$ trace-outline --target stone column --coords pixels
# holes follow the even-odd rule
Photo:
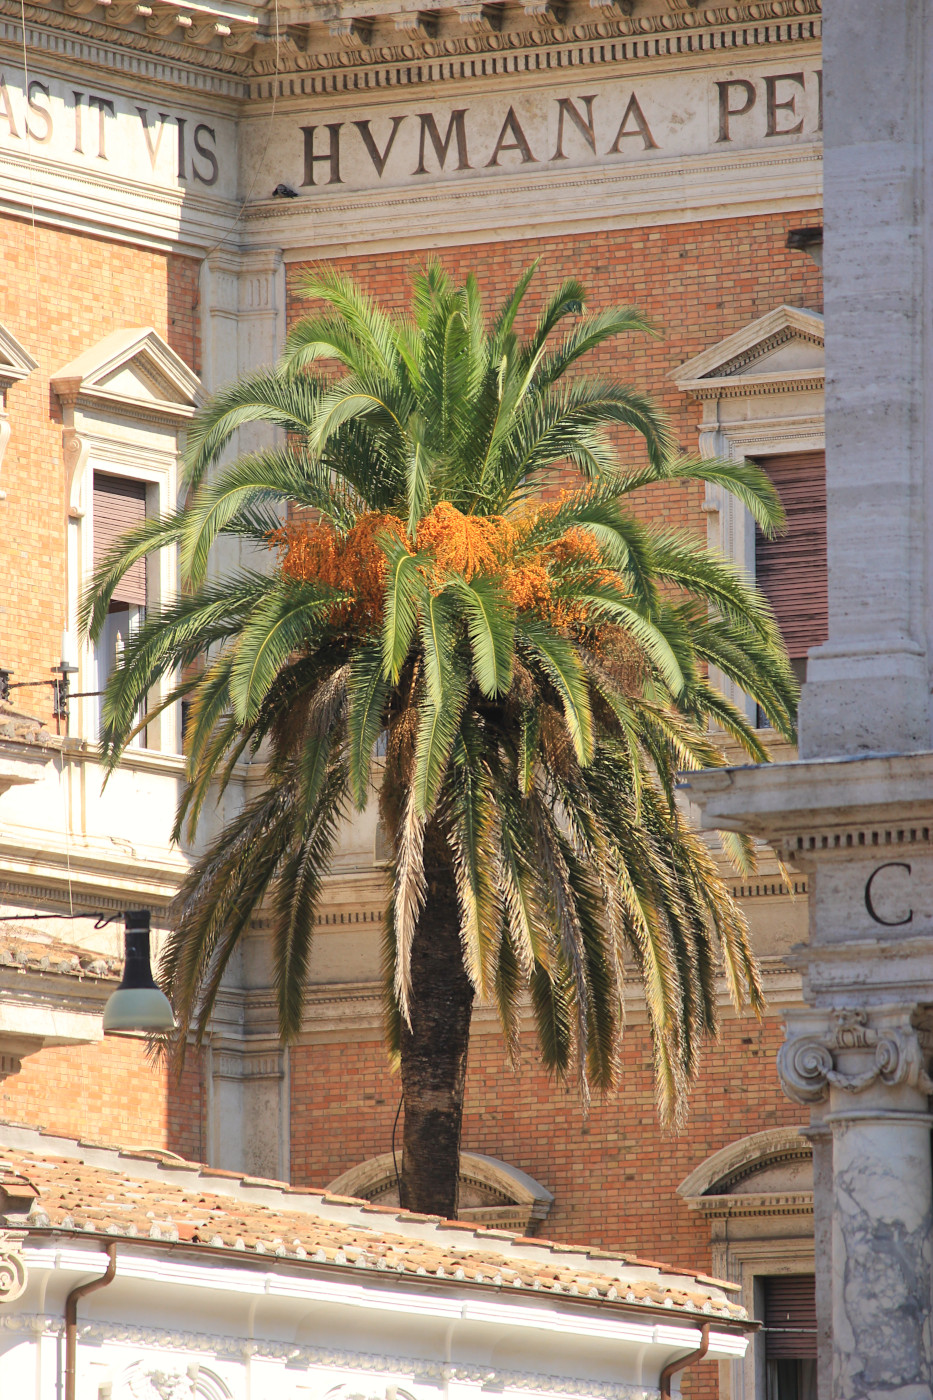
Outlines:
[[[830,638],[811,653],[800,719],[801,756],[913,751],[931,747],[929,665],[931,618],[925,583],[930,534],[930,413],[920,389],[930,375],[933,344],[929,303],[933,161],[933,8],[922,0],[823,0],[824,82],[826,417]]]
[[[933,1292],[933,1215],[931,1211],[930,1080],[925,1069],[927,1033],[915,1024],[924,1017],[921,1007],[909,1005],[854,1011],[790,1013],[787,1039],[777,1057],[784,1092],[802,1104],[828,1103],[822,1118],[832,1129],[832,1292],[834,1400],[890,1400],[891,1395],[927,1400],[933,1395],[933,1331],[929,1307]]]
[[[832,1400],[930,1400],[933,1395],[933,1274],[931,1242],[933,1195],[925,1035],[933,1013],[933,736],[930,685],[933,654],[933,96],[933,2],[929,0],[824,0],[826,419],[830,638],[810,654],[800,713],[800,762],[689,776],[689,788],[706,826],[755,833],[809,877],[809,946],[798,954],[805,1008],[788,1014],[788,1038],[778,1061],[784,1087],[798,1103],[814,1106],[818,1141],[814,1202],[818,1248],[818,1317],[832,1319]],[[825,1353],[820,1351],[820,1396],[827,1396]]]

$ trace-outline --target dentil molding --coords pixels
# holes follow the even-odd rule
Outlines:
[[[316,6],[293,5],[251,16],[243,5],[237,15],[193,15],[172,0],[143,5],[115,4],[110,0],[63,0],[61,7],[0,0],[0,42],[21,48],[24,17],[29,49],[187,88],[242,98],[252,77],[249,98],[298,95],[286,76],[312,70],[355,89],[362,75],[345,71],[368,69],[362,85],[376,88],[514,72],[646,59],[724,49],[773,47],[820,38],[820,0],[760,0],[756,3],[697,5],[676,4],[654,14],[632,14],[629,0],[595,0],[570,8],[553,0],[534,0],[513,12],[503,5],[469,1],[436,10],[403,12],[374,0],[368,14],[334,12],[325,22]]]

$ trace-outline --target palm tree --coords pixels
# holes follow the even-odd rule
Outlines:
[[[473,1000],[494,1001],[513,1057],[529,1010],[544,1063],[560,1077],[575,1073],[584,1096],[617,1085],[626,969],[643,979],[653,1041],[660,1112],[668,1123],[680,1115],[703,1037],[716,1029],[715,980],[723,967],[735,1003],[761,1007],[761,985],[744,923],[707,844],[685,822],[674,795],[678,770],[722,763],[713,726],[735,737],[755,762],[768,757],[753,727],[708,679],[712,666],[755,698],[777,733],[792,738],[797,690],[769,607],[732,566],[689,537],[643,523],[627,500],[657,481],[713,482],[735,494],[767,532],[781,522],[780,502],[754,466],[678,456],[665,420],[645,396],[617,382],[569,372],[588,351],[621,334],[652,330],[631,307],[584,315],[585,288],[569,279],[545,303],[527,340],[514,327],[535,268],[529,268],[490,324],[474,277],[455,287],[437,264],[414,275],[410,314],[390,317],[349,280],[325,269],[308,276],[303,291],[326,305],[294,326],[280,364],[245,377],[218,395],[194,422],[187,455],[189,502],[177,515],[140,526],[100,565],[85,602],[85,626],[96,635],[118,577],[147,552],[180,545],[183,592],[148,616],[112,678],[105,699],[104,759],[115,765],[155,684],[169,677],[163,706],[187,697],[187,782],[174,834],[193,837],[205,802],[217,800],[245,753],[266,759],[266,784],[197,859],[181,892],[161,971],[185,1039],[202,1037],[230,957],[261,902],[271,908],[273,974],[283,1038],[299,1034],[317,903],[343,820],[377,796],[392,851],[384,949],[387,1042],[400,1067],[405,1109],[401,1203],[415,1209],[455,1216],[464,1083]],[[274,568],[210,581],[208,555],[222,533],[242,534],[274,551]],[[236,429],[257,419],[286,430],[288,441],[216,466]],[[617,445],[627,436],[640,448],[640,465],[622,468]],[[724,837],[739,863],[752,859],[749,842]]]

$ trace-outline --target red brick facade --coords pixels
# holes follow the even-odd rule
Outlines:
[[[802,1115],[779,1091],[773,1059],[782,1034],[778,1016],[761,1022],[729,1017],[718,1044],[708,1047],[685,1133],[671,1138],[657,1127],[647,1031],[637,1024],[626,1033],[622,1092],[584,1117],[576,1090],[548,1082],[529,1043],[520,1073],[507,1069],[498,1035],[477,1032],[472,1043],[463,1147],[508,1160],[551,1189],[556,1199],[543,1233],[558,1239],[629,1248],[692,1268],[710,1268],[709,1236],[676,1193],[676,1185],[711,1152],[764,1127],[802,1122]],[[5,220],[5,275],[0,286],[0,319],[40,363],[40,368],[8,394],[12,436],[3,470],[4,528],[13,560],[0,603],[2,662],[24,676],[44,677],[55,660],[64,605],[64,476],[59,414],[48,384],[50,373],[116,327],[152,325],[197,370],[197,262]],[[492,306],[534,256],[542,267],[527,312],[566,275],[580,276],[591,292],[590,310],[627,302],[649,314],[662,335],[611,345],[589,358],[586,368],[646,388],[665,409],[685,450],[696,450],[699,407],[679,393],[668,376],[676,366],[780,304],[821,308],[820,272],[806,256],[785,249],[787,229],[821,218],[813,211],[443,249],[438,256],[457,279],[474,269]],[[140,1043],[109,1042],[44,1051],[25,1060],[22,1073],[0,1084],[0,1116],[79,1136],[158,1146],[198,1159],[207,1156],[205,1089],[199,1057],[192,1055],[181,1083],[147,1059]],[[302,1046],[291,1053],[291,1170],[294,1183],[322,1186],[355,1164],[390,1148],[399,1090],[378,1040],[348,1042]],[[399,308],[407,298],[406,270],[426,258],[399,252],[339,263],[382,301]],[[658,487],[650,498],[651,515],[672,526],[704,531],[700,488]],[[288,323],[308,309],[297,289],[303,266],[294,263],[288,270]],[[31,709],[47,714],[46,692],[37,691]],[[708,1393],[711,1375],[689,1392]]]
[[[197,312],[198,261],[3,218],[0,222],[3,274],[0,278],[0,320],[40,365],[28,378],[10,388],[6,401],[12,431],[0,475],[0,488],[5,492],[0,523],[4,537],[4,576],[0,599],[0,665],[15,670],[15,682],[47,677],[59,657],[60,635],[65,622],[65,489],[60,406],[49,386],[50,376],[113,330],[153,326],[196,372],[198,367]],[[49,687],[17,693],[19,702],[36,715],[49,717],[52,707]]]

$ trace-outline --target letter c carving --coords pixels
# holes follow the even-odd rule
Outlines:
[[[889,927],[903,926],[912,922],[914,910],[910,909],[906,917],[898,920],[888,920],[881,917],[875,909],[872,898],[872,887],[875,879],[884,869],[895,868],[904,869],[910,876],[911,872],[911,865],[903,862],[888,862],[881,865],[874,870],[866,883],[864,895],[865,905],[868,913],[872,920],[881,925]]]

